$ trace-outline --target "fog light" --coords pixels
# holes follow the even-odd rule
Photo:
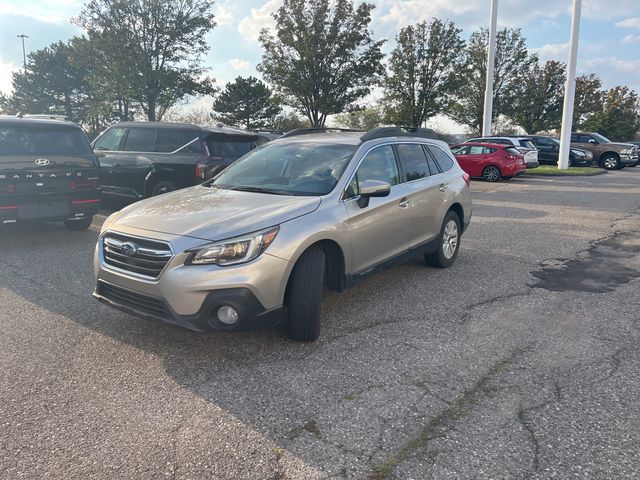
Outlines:
[[[233,307],[229,306],[223,306],[218,309],[217,313],[217,317],[220,322],[228,325],[232,325],[238,322],[238,312]]]

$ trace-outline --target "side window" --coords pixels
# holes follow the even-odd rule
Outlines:
[[[579,136],[575,134],[572,134],[571,137],[571,142],[578,143],[579,141]]]
[[[158,129],[158,152],[166,153],[170,153],[178,150],[182,153],[202,153],[200,142],[198,141],[193,142],[194,139],[198,140],[198,132],[193,130],[175,129]]]
[[[151,152],[155,151],[156,147],[157,130],[148,128],[130,128],[124,146],[123,151],[138,152]]]
[[[486,147],[478,146],[471,146],[470,149],[469,154],[472,155],[479,155],[484,154]]]
[[[111,151],[119,151],[121,147],[122,140],[127,130],[123,128],[112,128],[103,134],[102,137],[98,139],[94,146],[94,150]]]
[[[433,146],[429,146],[428,148],[430,152],[433,156],[442,172],[446,172],[450,170],[454,165],[454,161],[445,151],[440,148]]]
[[[410,181],[419,179],[430,176],[426,155],[421,145],[417,144],[399,144],[397,147],[397,151],[402,165],[406,175],[406,180]]]
[[[483,150],[483,154],[492,154],[498,150],[496,148],[488,147],[484,147]]]
[[[383,146],[373,150],[366,155],[353,178],[345,191],[345,198],[351,198],[358,195],[360,190],[359,186],[361,182],[372,180],[377,181],[386,182],[393,186],[399,184],[399,174],[394,152],[392,146]]]
[[[580,142],[583,143],[596,143],[595,139],[591,136],[587,135],[581,135],[580,138]]]
[[[470,149],[474,147],[465,146],[460,146],[452,149],[454,155],[469,155]]]
[[[543,138],[539,138],[534,140],[534,145],[539,146],[546,148],[552,148],[554,145],[554,143],[548,139]]]

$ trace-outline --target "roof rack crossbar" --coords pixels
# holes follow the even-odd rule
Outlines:
[[[313,127],[309,128],[300,128],[292,130],[284,134],[281,138],[287,138],[297,136],[317,133],[336,132],[361,132],[361,130],[347,129],[342,128],[324,127]]]
[[[438,141],[439,137],[433,129],[399,126],[394,127],[383,127],[375,128],[367,132],[361,137],[361,141],[364,142],[375,139],[390,137],[402,137],[406,136],[433,139]]]

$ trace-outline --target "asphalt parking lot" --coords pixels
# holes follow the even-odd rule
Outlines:
[[[419,259],[374,277],[342,294],[326,293],[322,338],[313,344],[292,343],[276,330],[231,334],[196,334],[130,317],[93,301],[92,254],[99,228],[80,233],[66,231],[62,225],[16,226],[0,233],[0,329],[0,479],[158,479],[278,479],[615,478],[640,478],[640,318],[638,297],[640,259],[640,167],[589,178],[523,178],[496,184],[473,182],[475,213],[456,265],[445,271],[426,268]]]

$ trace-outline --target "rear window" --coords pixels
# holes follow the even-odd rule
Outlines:
[[[210,136],[206,139],[206,143],[210,156],[215,157],[225,157],[240,158],[246,154],[254,148],[254,141],[250,138],[243,138],[224,136]]]
[[[513,156],[517,156],[521,155],[521,152],[515,148],[511,147],[507,148],[505,148],[505,150],[508,154]]]
[[[521,146],[532,149],[535,149],[535,147],[533,143],[528,139],[520,139],[519,141]]]
[[[79,128],[73,127],[54,126],[44,125],[40,126],[22,125],[0,125],[0,156],[17,155],[81,155],[92,154],[92,149],[84,134]]]

